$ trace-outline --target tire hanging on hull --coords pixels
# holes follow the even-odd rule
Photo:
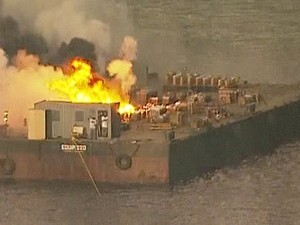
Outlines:
[[[140,147],[140,144],[136,141],[131,142],[136,145],[136,148],[132,154],[128,154],[124,153],[120,154],[117,155],[112,148],[111,144],[110,146],[109,144],[109,148],[112,153],[115,157],[115,165],[121,170],[127,170],[131,168],[133,163],[132,159],[138,151]]]
[[[3,175],[12,175],[14,173],[16,166],[16,164],[14,160],[10,158],[2,158],[4,159],[0,159],[0,173]]]
[[[122,170],[126,170],[130,168],[131,168],[132,164],[132,157],[128,156],[130,155],[124,154],[120,154],[122,155],[116,156],[115,163],[118,168]]]

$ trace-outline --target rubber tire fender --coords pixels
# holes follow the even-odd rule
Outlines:
[[[115,163],[118,168],[122,170],[126,170],[130,168],[131,168],[132,164],[132,159],[129,155],[125,154],[120,154],[122,155],[116,156]]]
[[[2,170],[4,175],[12,175],[14,173],[16,166],[16,164],[14,160],[10,158],[3,158],[5,159],[0,159],[0,166]]]

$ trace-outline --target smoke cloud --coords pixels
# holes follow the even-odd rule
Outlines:
[[[60,64],[76,53],[86,55],[88,55],[88,59],[95,60],[101,69],[105,69],[105,64],[112,56],[117,54],[118,46],[124,36],[133,30],[129,19],[127,6],[125,2],[121,3],[119,1],[89,0],[88,2],[84,0],[63,0],[65,1],[55,0],[50,1],[44,0],[33,0],[26,2],[26,7],[19,10],[20,5],[24,5],[24,1],[20,0],[3,0],[1,13],[3,18],[9,17],[13,22],[13,26],[5,26],[15,28],[8,34],[13,33],[11,36],[19,38],[6,38],[7,45],[1,45],[10,58],[22,47],[30,53],[38,54],[43,62]],[[86,46],[88,50],[82,51]],[[20,37],[26,33],[25,37]],[[66,52],[70,50],[71,54]],[[73,50],[77,48],[81,50]]]
[[[110,29],[108,25],[99,20],[93,19],[88,19],[84,12],[80,11],[79,8],[78,3],[73,1],[65,1],[60,4],[50,9],[40,12],[37,17],[35,23],[35,30],[43,36],[46,37],[47,42],[53,46],[58,47],[61,42],[65,42],[69,43],[74,37],[84,39],[90,42],[95,43],[96,49],[97,54],[100,65],[105,61],[104,54],[109,51],[110,47]],[[53,18],[57,18],[60,22],[53,22]],[[66,19],[66,15],[68,16]]]
[[[136,80],[136,77],[134,73],[133,72],[132,63],[126,60],[114,60],[109,64],[107,69],[111,77],[113,77],[120,81],[122,90],[122,92],[127,93],[130,91],[131,87],[135,84]]]
[[[133,61],[136,60],[137,46],[137,42],[134,38],[130,36],[126,36],[124,39],[120,49],[120,53],[119,55],[121,59],[115,60],[114,60],[108,65],[107,70],[108,71],[110,76],[115,78],[120,81],[123,94],[124,93],[129,93],[129,92],[134,84],[136,83],[137,79],[133,69]]]
[[[10,16],[0,17],[0,47],[4,49],[9,57],[10,59],[17,53],[18,49],[26,49],[30,53],[42,55],[47,53],[48,51],[47,45],[45,39],[41,36],[34,33],[30,33],[26,32],[22,33],[19,26],[18,22],[14,18]]]
[[[80,38],[73,38],[68,45],[64,41],[54,56],[52,56],[48,63],[56,65],[63,63],[63,64],[69,62],[72,58],[80,56],[88,60],[92,63],[93,67],[95,68],[97,64],[97,56],[95,50],[95,46],[93,43]]]
[[[51,66],[44,66],[39,64],[39,57],[32,55],[27,55],[25,51],[23,50],[18,51],[17,55],[13,58],[12,63],[9,67],[8,63],[9,61],[3,49],[0,49],[0,94],[1,98],[0,111],[8,110],[9,114],[9,118],[10,132],[13,134],[20,134],[20,132],[25,131],[24,120],[27,116],[27,110],[33,107],[34,103],[42,100],[59,99],[59,97],[54,93],[47,89],[47,84],[50,80],[63,76],[62,71],[58,70]]]
[[[20,32],[18,24],[12,17],[8,16],[0,19],[0,43],[2,48],[5,49],[8,55],[11,56],[15,54],[19,47],[20,36]]]
[[[137,42],[134,38],[130,36],[126,36],[123,41],[120,51],[120,57],[124,59],[129,61],[133,61],[137,59]]]

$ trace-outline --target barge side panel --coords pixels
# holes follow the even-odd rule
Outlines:
[[[200,176],[208,172],[212,172],[216,169],[226,166],[230,166],[237,165],[245,157],[253,155],[266,154],[270,152],[280,145],[300,136],[300,100],[286,105],[281,106],[265,112],[259,112],[248,118],[240,121],[217,128],[213,128],[205,132],[183,139],[174,140],[170,145],[169,162],[169,175],[170,183],[175,183],[183,181],[187,181],[200,175]]]

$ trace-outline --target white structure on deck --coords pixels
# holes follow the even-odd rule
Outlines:
[[[76,103],[60,101],[42,101],[34,104],[34,108],[29,110],[28,125],[28,139],[49,139],[60,138],[67,139],[71,138],[72,132],[81,130],[80,134],[81,138],[90,139],[109,139],[117,137],[120,137],[121,127],[121,123],[120,116],[117,111],[117,104],[84,103]]]

